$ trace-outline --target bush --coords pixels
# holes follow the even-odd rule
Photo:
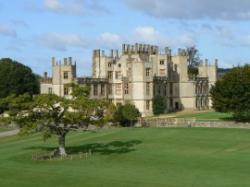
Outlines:
[[[153,100],[153,111],[154,115],[159,115],[165,113],[166,105],[165,99],[161,96],[155,96]]]
[[[211,92],[212,99],[213,103],[213,107],[216,111],[223,112],[231,112],[237,121],[250,121],[250,66],[248,65],[243,66],[245,67],[238,67],[234,68],[229,72],[224,75],[220,80],[216,82],[215,86],[212,87]]]
[[[119,122],[122,126],[132,126],[137,122],[137,118],[141,116],[140,112],[139,111],[135,106],[130,104],[125,104],[127,105],[122,105],[118,106],[118,107],[114,115],[114,117],[115,121]]]

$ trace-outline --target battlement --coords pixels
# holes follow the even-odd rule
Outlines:
[[[144,44],[140,44],[136,43],[135,45],[125,44],[122,45],[122,54],[158,54],[159,52],[159,47],[154,45]]]
[[[142,44],[136,43],[135,45],[125,44],[122,45],[122,54],[120,55],[135,54],[140,54],[155,55],[160,54],[160,50],[159,46],[152,45],[146,44]],[[106,55],[104,50],[96,49],[97,50],[93,50],[93,57],[103,57],[118,58],[120,57],[119,50],[115,49],[111,49],[109,55]],[[172,55],[172,51],[169,47],[165,47],[164,52],[164,54],[170,56]]]
[[[202,59],[200,66],[207,67],[218,67],[218,59],[216,59],[215,58],[214,63],[209,63],[209,60],[207,59],[203,60]]]
[[[65,58],[63,59],[63,63],[61,63],[61,60],[57,61],[56,60],[55,56],[54,58],[53,56],[51,60],[52,66],[76,66],[76,60],[73,64],[72,57]]]

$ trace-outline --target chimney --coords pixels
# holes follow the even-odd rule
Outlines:
[[[205,66],[208,66],[208,59],[205,59]]]
[[[215,66],[218,67],[218,59],[215,59]]]
[[[137,42],[135,45],[135,53],[138,53],[139,51],[139,46]]]
[[[44,80],[47,80],[48,79],[48,75],[47,72],[44,72]]]
[[[124,55],[125,51],[125,44],[123,44],[122,47],[122,52]]]
[[[68,60],[70,65],[72,65],[72,57],[69,57]]]
[[[55,57],[52,57],[51,62],[52,62],[52,66],[55,66],[56,65],[56,61]]]
[[[114,51],[116,52],[116,58],[119,58],[119,51],[118,50]]]
[[[167,56],[171,56],[171,49],[169,47],[165,47],[165,53]]]
[[[111,49],[111,55],[110,55],[112,59],[114,56],[114,51],[115,50]]]
[[[64,58],[64,65],[67,65],[67,58]]]

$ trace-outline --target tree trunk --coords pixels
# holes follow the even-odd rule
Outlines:
[[[63,134],[64,135],[59,135],[59,140],[58,155],[61,156],[67,156],[67,154],[65,150],[65,135]]]

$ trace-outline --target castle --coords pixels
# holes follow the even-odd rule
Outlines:
[[[96,99],[107,99],[117,105],[131,103],[135,105],[144,116],[153,115],[153,97],[160,96],[166,105],[166,112],[176,111],[186,109],[196,109],[200,110],[209,109],[212,105],[209,93],[210,88],[217,81],[217,73],[218,59],[213,64],[209,64],[207,59],[201,63],[198,68],[198,75],[192,77],[188,72],[188,56],[187,51],[183,49],[179,49],[177,54],[173,54],[170,48],[166,47],[163,53],[158,46],[139,44],[131,45],[123,44],[121,54],[116,50],[111,50],[110,54],[106,55],[104,51],[98,50],[93,50],[93,65],[91,78],[85,78],[77,77],[76,72],[76,64],[72,62],[72,57],[65,58],[63,63],[59,62],[53,57],[52,60],[52,77],[48,77],[46,72],[41,82],[41,94],[51,93],[65,97],[70,97],[70,83],[83,84],[87,84],[91,86],[91,98]]]

